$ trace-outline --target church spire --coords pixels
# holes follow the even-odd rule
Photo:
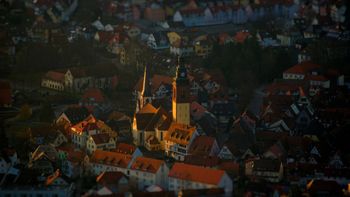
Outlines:
[[[187,70],[184,64],[184,59],[182,57],[178,56],[178,62],[176,76],[176,83],[181,84],[188,84],[189,80],[188,82],[187,74]]]
[[[142,86],[142,96],[144,97],[148,97],[152,96],[151,91],[151,83],[150,76],[149,65],[147,64],[144,69],[143,83]]]

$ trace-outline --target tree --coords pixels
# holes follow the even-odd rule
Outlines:
[[[32,116],[32,111],[31,107],[27,104],[24,104],[21,108],[19,113],[16,117],[15,119],[18,120],[22,121],[27,120]]]
[[[55,117],[54,112],[51,106],[52,105],[47,102],[46,102],[42,104],[40,108],[39,116],[39,120],[43,122],[51,122],[53,121]]]

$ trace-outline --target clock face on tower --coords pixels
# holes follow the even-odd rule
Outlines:
[[[180,75],[181,77],[185,77],[185,73],[183,71]]]

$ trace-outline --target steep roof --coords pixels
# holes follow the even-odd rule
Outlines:
[[[124,177],[124,178],[128,178],[122,172],[116,171],[112,171],[114,172],[103,172],[99,175],[96,177],[96,181],[98,184],[107,185],[114,184],[118,184],[120,180]]]
[[[147,172],[156,173],[164,162],[163,160],[153,159],[154,158],[141,157],[137,157],[135,161],[132,163],[131,168],[132,169]]]
[[[133,145],[128,144],[124,143],[120,143],[116,145],[116,149],[113,151],[126,154],[130,154],[130,155],[134,153],[136,149],[137,148]]]
[[[213,137],[205,136],[199,136],[197,137],[196,137],[191,145],[190,150],[190,154],[199,155],[209,155],[216,141],[217,140]]]
[[[100,150],[96,150],[93,154],[90,159],[90,162],[95,163],[103,163],[103,164],[115,166],[125,168],[128,166],[132,159],[130,155],[114,152]]]
[[[169,177],[185,180],[196,182],[205,183],[205,184],[218,185],[220,182],[226,171],[208,168],[192,165],[181,163],[175,163],[169,173]]]
[[[72,124],[75,124],[85,119],[89,114],[88,109],[82,106],[69,106],[64,112],[64,113]]]
[[[184,145],[188,145],[193,134],[196,130],[196,129],[197,128],[186,125],[176,123],[172,123],[169,129],[164,138],[165,140],[172,141],[179,144]]]
[[[312,63],[313,62],[307,61],[295,65],[291,67],[285,71],[283,72],[285,73],[300,74],[304,74],[304,75],[313,70],[318,69],[321,67],[320,65]]]
[[[48,71],[44,76],[45,79],[47,79],[63,83],[64,81],[64,73],[59,72],[55,71]]]
[[[95,144],[99,145],[97,144],[104,144],[109,142],[110,138],[110,136],[106,133],[99,133],[101,134],[96,134],[91,136],[93,140],[95,143]]]

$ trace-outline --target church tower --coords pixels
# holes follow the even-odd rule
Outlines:
[[[137,101],[136,112],[137,112],[141,109],[148,103],[152,103],[153,96],[152,93],[151,89],[152,83],[151,83],[149,67],[147,64],[144,69],[144,73],[142,83],[142,88],[141,92]]]
[[[184,62],[179,60],[177,68],[176,77],[173,83],[173,87],[172,106],[172,110],[173,120],[177,123],[188,125],[190,125],[190,86],[189,81],[187,77],[187,70],[184,65],[183,63]]]

